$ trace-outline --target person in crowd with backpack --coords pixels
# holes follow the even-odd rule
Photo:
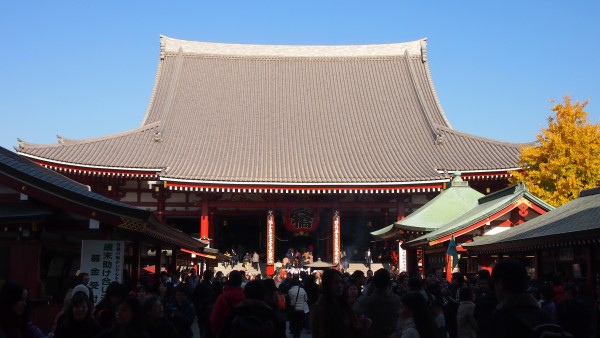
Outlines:
[[[474,316],[475,304],[473,301],[474,299],[474,294],[472,288],[463,288],[459,290],[459,295],[460,303],[458,308],[457,317],[457,333],[459,338],[476,338],[477,330],[477,322]]]
[[[459,296],[459,291],[463,286],[465,282],[464,277],[461,273],[455,271],[452,275],[450,284],[447,289],[446,300],[444,308],[444,314],[446,321],[446,327],[450,338],[457,338],[457,322],[456,322],[459,303],[460,303]]]
[[[283,330],[285,335],[286,321],[286,303],[285,296],[280,293],[273,279],[266,279],[262,281],[265,288],[265,301],[275,312],[275,314],[279,323],[283,323]]]
[[[279,321],[274,310],[264,301],[266,291],[265,286],[262,280],[254,279],[246,284],[244,288],[245,299],[234,307],[221,333],[221,337],[232,337],[249,338],[253,337],[262,338],[285,338],[285,321]]]
[[[474,315],[477,322],[477,338],[484,338],[488,336],[489,320],[497,304],[495,293],[491,284],[491,273],[487,270],[483,269],[478,272],[477,286],[478,284],[478,293],[476,294]]]
[[[313,338],[356,338],[361,337],[370,324],[370,320],[363,317],[359,318],[348,304],[347,298],[344,294],[344,284],[342,274],[336,270],[331,269],[325,271],[322,276],[321,290],[321,294],[318,301],[311,307],[310,312],[312,334]]]
[[[245,299],[245,295],[241,286],[243,278],[243,272],[236,270],[232,270],[229,275],[229,279],[225,288],[222,294],[218,296],[210,316],[210,322],[212,331],[215,336],[219,337],[224,327],[226,321],[235,306]]]
[[[541,299],[539,302],[541,310],[544,316],[544,322],[550,324],[557,324],[556,317],[556,305],[553,300],[553,291],[551,285],[546,284],[541,287],[540,293],[541,295]]]
[[[175,299],[171,304],[167,313],[169,318],[173,323],[177,330],[180,338],[188,338],[193,336],[193,332],[191,328],[194,322],[196,313],[192,303],[188,298],[188,287],[182,283],[175,288]]]
[[[576,338],[588,338],[592,336],[592,317],[590,312],[582,301],[577,298],[577,290],[572,286],[567,286],[564,290],[564,295],[563,299],[556,307],[556,313],[557,323],[564,329]]]
[[[511,259],[500,260],[494,267],[491,278],[493,283],[498,303],[490,319],[489,338],[522,338],[530,337],[535,327],[543,323],[543,315],[534,297],[526,292],[528,285],[529,278],[525,266],[519,261]]]
[[[145,298],[142,303],[142,307],[143,311],[145,328],[151,338],[179,338],[179,334],[175,326],[169,319],[165,317],[164,309],[160,299],[158,296],[153,295]]]
[[[292,285],[288,292],[288,296],[289,304],[290,308],[288,314],[288,319],[290,322],[290,330],[294,338],[299,338],[302,330],[305,312],[305,305],[307,306],[308,295],[302,286],[299,279],[299,275],[295,274],[293,277]]]
[[[362,315],[372,320],[372,323],[368,330],[368,336],[373,338],[378,337],[387,337],[395,331],[398,319],[398,312],[401,306],[400,297],[392,292],[389,286],[391,281],[390,273],[386,269],[382,268],[376,271],[368,289],[360,297],[354,307],[357,314]]]
[[[210,269],[204,270],[202,281],[195,286],[192,299],[198,320],[198,325],[201,338],[212,338],[213,336],[212,332],[210,329],[210,323],[209,319],[216,300],[216,296],[213,284],[214,273]]]
[[[81,291],[79,291],[74,293],[64,313],[58,320],[56,329],[54,332],[54,338],[95,338],[102,330],[98,323],[93,320],[91,316],[91,305],[88,294]]]

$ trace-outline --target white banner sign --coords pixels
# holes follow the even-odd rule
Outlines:
[[[407,261],[406,250],[404,250],[401,246],[402,242],[399,242],[398,247],[398,261],[399,265],[398,270],[400,272],[407,271]]]
[[[89,287],[93,290],[94,298],[94,304],[96,304],[105,296],[106,290],[109,284],[114,281],[121,283],[124,263],[124,241],[119,241],[82,240],[81,265],[80,271],[88,273],[90,278]]]

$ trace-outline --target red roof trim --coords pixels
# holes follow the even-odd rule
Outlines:
[[[357,187],[347,186],[289,186],[267,185],[261,186],[250,186],[210,185],[197,185],[181,183],[166,182],[165,186],[173,190],[194,191],[221,192],[238,192],[277,193],[350,193],[354,192],[361,193],[389,193],[412,192],[430,192],[441,191],[443,184],[410,185],[394,186],[374,186],[369,187],[361,186]]]
[[[210,255],[203,253],[197,252],[195,251],[182,248],[181,247],[180,251],[191,254],[194,254],[199,257],[210,259],[217,259],[217,256],[215,255]]]
[[[37,159],[29,158],[34,162],[42,166],[53,170],[57,172],[64,173],[68,173],[85,174],[93,176],[109,176],[132,177],[158,178],[158,172],[128,170],[91,168],[75,166],[61,165],[55,163],[42,161]]]
[[[430,242],[429,243],[430,246],[445,242],[450,240],[452,236],[457,237],[461,235],[465,234],[480,227],[485,224],[494,220],[513,210],[515,208],[522,203],[519,199],[518,201],[514,202],[502,209],[496,213],[468,227],[462,229],[451,234]]]

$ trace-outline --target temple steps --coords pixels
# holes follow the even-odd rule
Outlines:
[[[247,271],[248,272],[253,275],[255,275],[261,273],[260,271],[252,267],[251,264],[247,264],[245,268],[242,263],[238,263],[233,268],[229,263],[226,268],[223,264],[224,263],[219,263],[217,267],[215,269],[215,273],[219,271],[224,272],[222,273],[226,276],[233,270]],[[262,271],[263,269],[263,264],[260,265]]]
[[[345,272],[347,272],[350,274],[357,270],[363,271],[366,275],[366,273],[368,269],[366,265],[367,264],[365,264],[361,262],[350,262],[348,268]],[[372,263],[371,266],[371,270],[374,272],[378,270],[379,269],[385,267],[380,263]]]
[[[221,262],[215,269],[215,273],[219,271],[223,272],[223,274],[227,276],[233,269],[237,270],[246,271],[253,275],[260,273],[264,275],[265,266],[262,262],[260,265],[261,271],[255,269],[249,264],[244,268],[242,263],[239,263],[232,267],[229,264],[226,268]],[[361,270],[366,274],[368,268],[364,263],[360,262],[351,262],[346,272],[350,274],[357,270]],[[385,267],[380,263],[371,263],[371,270],[374,272],[381,268]]]

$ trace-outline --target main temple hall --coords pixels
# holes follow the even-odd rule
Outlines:
[[[479,192],[487,194],[506,188],[510,170],[518,169],[519,145],[464,133],[453,128],[439,101],[430,71],[426,39],[394,44],[327,46],[224,44],[182,40],[161,36],[155,82],[150,101],[138,128],[114,134],[80,139],[59,136],[57,144],[45,145],[19,140],[17,153],[90,187],[92,191],[135,207],[150,211],[161,221],[197,238],[222,252],[233,249],[260,253],[269,273],[289,248],[312,250],[315,257],[338,264],[342,249],[353,260],[362,260],[367,249],[393,248],[395,244],[378,241],[370,233],[405,217],[438,195],[450,181],[454,172],[460,171],[462,179]]]

